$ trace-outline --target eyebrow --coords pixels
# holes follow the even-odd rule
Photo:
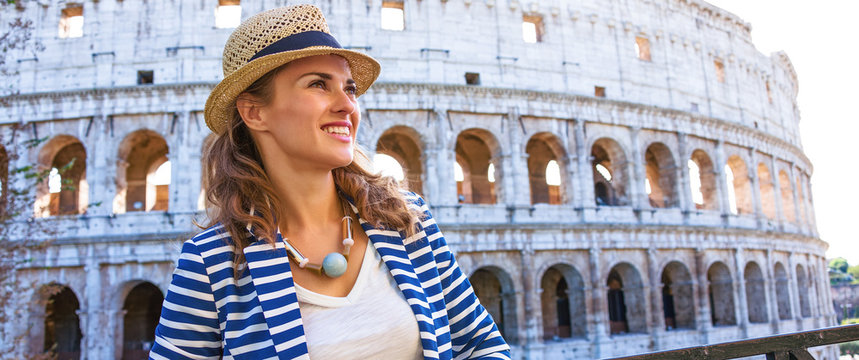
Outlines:
[[[326,80],[330,80],[333,78],[331,74],[318,72],[310,72],[302,75],[298,78],[302,78],[304,77],[313,75],[318,76]],[[356,83],[352,78],[348,78],[346,82],[351,85]]]

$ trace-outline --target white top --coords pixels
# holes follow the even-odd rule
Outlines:
[[[349,294],[344,297],[334,297],[313,292],[295,284],[303,324],[306,336],[310,359],[423,359],[422,349],[416,318],[387,268],[372,243],[368,242],[359,274],[355,283]]]

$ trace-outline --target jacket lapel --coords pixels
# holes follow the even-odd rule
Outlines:
[[[429,303],[420,281],[416,273],[415,268],[404,245],[403,240],[399,232],[385,229],[376,229],[359,217],[361,225],[370,240],[380,255],[407,301],[416,317],[425,359],[438,359],[439,357],[434,323]]]
[[[298,302],[288,258],[279,233],[273,250],[272,245],[262,240],[255,241],[243,250],[254,286],[273,344],[273,348],[279,359],[309,358]]]

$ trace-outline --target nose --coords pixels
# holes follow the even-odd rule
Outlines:
[[[349,115],[354,113],[357,108],[357,100],[345,89],[341,89],[338,91],[333,91],[335,97],[333,106],[332,111],[345,115]]]

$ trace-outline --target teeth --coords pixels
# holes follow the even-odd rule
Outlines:
[[[334,134],[347,136],[350,135],[350,131],[348,127],[344,126],[331,126],[323,129],[323,131]]]

